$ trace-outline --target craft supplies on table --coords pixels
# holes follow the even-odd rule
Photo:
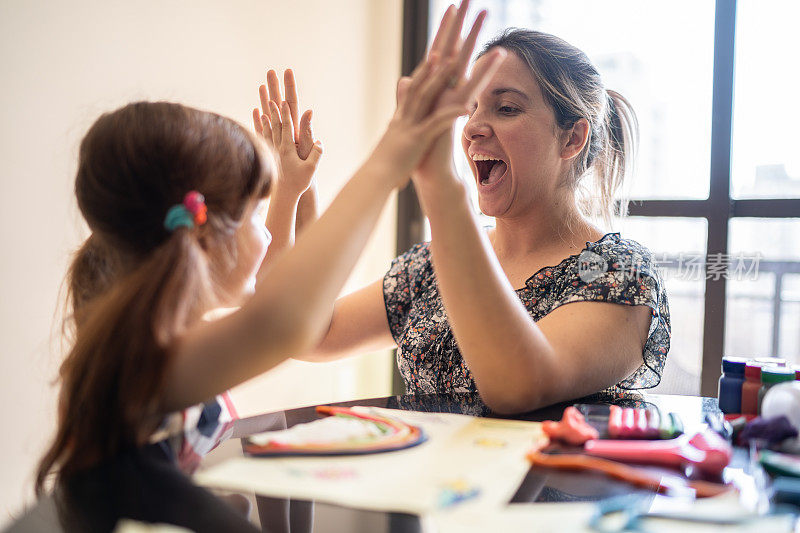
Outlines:
[[[781,416],[785,416],[796,429],[800,430],[800,382],[796,381],[790,381],[777,384],[767,391],[763,399],[761,416],[765,418],[771,418]]]
[[[386,453],[308,457],[243,457],[230,459],[196,474],[195,481],[202,485],[231,490],[247,491],[267,496],[312,500],[365,509],[423,514],[446,507],[500,507],[509,501],[530,469],[525,454],[532,444],[544,437],[539,422],[482,418],[450,413],[434,413],[353,406],[354,411],[378,417],[388,417],[419,428],[429,437],[419,445]]]
[[[640,408],[622,407],[615,405],[577,404],[573,406],[585,417],[588,423],[599,430],[601,438],[632,439],[671,439],[683,433],[684,427],[681,418],[675,413],[663,413],[655,406]]]
[[[669,479],[627,464],[629,462],[642,464],[684,468],[690,466],[705,474],[719,478],[723,470],[730,462],[732,451],[730,444],[711,428],[690,437],[686,435],[670,440],[620,440],[598,439],[599,432],[590,426],[578,409],[570,407],[565,409],[561,422],[545,421],[542,428],[548,439],[541,440],[529,451],[527,457],[533,466],[570,470],[599,472],[619,480],[657,492],[662,492],[679,487],[692,489],[698,497],[710,497],[724,492],[732,488],[722,483],[688,480],[676,474]],[[647,409],[623,409],[613,405],[609,409],[608,433],[617,435],[621,433],[640,438],[650,434],[658,437],[657,424],[649,426],[641,421],[646,420]],[[550,448],[551,442],[565,443],[572,446],[583,445],[583,453],[572,453]]]
[[[758,413],[761,414],[764,397],[770,389],[780,383],[795,381],[795,371],[790,368],[774,366],[766,366],[761,368],[761,377],[762,385],[759,390],[758,399]]]
[[[320,406],[315,409],[319,414],[331,415],[312,422],[296,425],[291,428],[254,435],[244,439],[244,449],[246,453],[256,456],[316,456],[379,453],[394,451],[418,445],[426,440],[426,436],[419,427],[407,424],[397,417],[344,407]]]
[[[587,454],[604,458],[633,463],[679,467],[692,466],[705,473],[719,476],[730,461],[733,452],[730,444],[711,429],[691,436],[684,435],[675,439],[654,441],[610,440],[592,440],[585,443],[584,450]]]
[[[765,363],[755,360],[747,362],[745,366],[745,380],[742,386],[742,395],[740,413],[745,414],[754,415],[758,414],[758,393],[761,386],[761,370]]]
[[[720,410],[724,413],[736,413],[741,412],[742,392],[745,376],[745,366],[747,362],[747,358],[728,356],[723,358],[722,363],[722,374],[719,379],[718,394],[718,398]]]

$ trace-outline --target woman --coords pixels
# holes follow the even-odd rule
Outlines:
[[[669,345],[670,329],[667,297],[649,251],[638,243],[603,232],[589,221],[595,214],[610,219],[614,194],[620,187],[632,157],[636,123],[632,109],[622,95],[605,89],[599,74],[584,53],[555,36],[533,31],[511,30],[488,44],[475,64],[479,69],[496,48],[507,52],[503,63],[473,104],[461,141],[477,185],[480,210],[496,219],[496,227],[486,233],[471,210],[465,185],[458,179],[452,164],[452,134],[442,135],[411,176],[431,227],[432,239],[394,260],[385,278],[338,300],[326,338],[315,351],[299,358],[319,362],[355,352],[398,346],[398,363],[409,393],[478,391],[484,402],[496,412],[519,412],[601,391],[653,387],[659,382]],[[445,57],[453,55],[458,42],[436,37],[430,54]],[[462,24],[467,9],[463,4],[458,10],[448,9],[442,25]],[[443,106],[461,94],[456,82],[438,101]],[[401,80],[398,91],[402,94],[409,82]]]

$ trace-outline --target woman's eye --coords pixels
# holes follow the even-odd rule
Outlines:
[[[518,113],[519,109],[515,107],[506,105],[505,105],[498,107],[498,112],[502,114],[508,115],[512,115]]]

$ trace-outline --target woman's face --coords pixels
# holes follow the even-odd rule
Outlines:
[[[486,215],[498,217],[523,215],[536,207],[537,202],[547,202],[554,197],[563,166],[558,131],[553,110],[545,101],[539,86],[525,62],[514,53],[509,53],[493,77],[474,102],[462,138],[462,144],[477,185],[480,210]],[[486,60],[484,56],[477,60],[476,64]]]
[[[271,237],[264,224],[265,220],[264,215],[267,200],[249,202],[242,222],[236,230],[234,236],[237,261],[227,277],[225,289],[225,293],[229,295],[230,301],[225,303],[230,306],[238,305],[255,291],[256,275],[266,254],[269,245],[271,241]]]

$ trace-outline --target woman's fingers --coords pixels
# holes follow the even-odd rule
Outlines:
[[[281,122],[280,111],[277,104],[273,100],[269,100],[269,111],[270,109],[269,118],[271,125],[271,136],[273,145],[277,150],[281,145],[281,138],[283,134],[283,130],[286,124]]]
[[[315,169],[323,153],[322,143],[320,141],[316,141],[312,146],[307,158],[306,159],[306,164],[312,165]]]
[[[273,69],[270,69],[267,74],[267,84],[269,91],[269,100],[275,102],[278,106],[282,100],[280,88],[280,83],[276,73]]]
[[[438,59],[435,54],[431,54],[428,58],[421,63],[415,70],[408,85],[405,98],[398,104],[398,111],[405,114],[412,108],[414,108],[415,104],[413,96],[417,92],[419,88],[427,79],[432,71],[433,71]]]
[[[448,57],[456,53],[463,25],[469,6],[470,0],[463,0],[456,13],[453,22],[449,27],[443,43],[441,53],[443,57]]]
[[[311,129],[312,110],[306,110],[300,119],[298,132],[299,140],[297,150],[298,156],[302,159],[307,159],[314,144],[312,128]]]
[[[489,81],[499,67],[507,55],[506,49],[496,48],[488,53],[483,57],[487,58],[474,68],[470,77],[463,86],[459,89],[458,100],[465,103],[471,101],[474,97]]]
[[[461,105],[452,105],[437,111],[430,116],[420,126],[423,131],[423,142],[430,142],[453,125],[455,120],[460,116],[468,114],[467,106]]]
[[[441,50],[444,43],[445,37],[453,20],[454,15],[456,10],[455,6],[451,4],[447,9],[444,14],[430,48],[429,53],[435,52],[441,54]]]
[[[436,101],[454,78],[453,73],[455,64],[452,60],[448,60],[439,66],[433,74],[429,76],[421,83],[411,89],[407,98],[409,102],[408,112],[412,118],[421,118],[428,114]]]
[[[296,84],[293,72],[290,68],[284,71],[284,87],[285,101],[288,103],[290,111],[292,123],[295,134],[299,133],[298,132],[299,101],[297,95]]]
[[[465,75],[471,56],[477,41],[478,36],[487,15],[486,10],[482,10],[477,16],[469,33],[462,44],[457,57],[455,75],[460,79]]]
[[[267,92],[267,87],[263,84],[259,86],[259,98],[262,110],[262,114],[269,114],[269,103],[268,105],[269,100]]]
[[[282,131],[280,140],[281,144],[281,149],[290,150],[296,152],[295,135],[294,133],[289,105],[286,101],[282,101],[280,108],[280,118],[282,125]]]
[[[397,85],[396,96],[396,105],[399,106],[402,101],[404,101],[408,91],[409,86],[411,82],[411,78],[406,76],[399,78]]]

